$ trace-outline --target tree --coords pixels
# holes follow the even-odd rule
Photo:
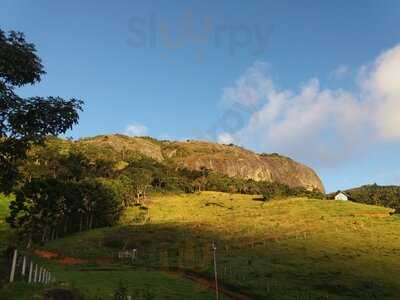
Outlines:
[[[64,194],[66,194],[63,183],[54,179],[46,180],[33,180],[25,185],[17,191],[15,200],[11,202],[10,209],[10,215],[7,220],[11,226],[19,229],[21,236],[26,238],[29,245],[37,234],[37,240],[45,241],[51,236],[53,231],[60,221],[64,208]]]
[[[27,42],[23,34],[19,32],[11,31],[7,33],[0,29],[0,167],[0,189],[5,192],[10,192],[18,176],[17,164],[22,159],[26,158],[26,153],[31,145],[43,142],[44,138],[50,135],[54,136],[64,133],[79,121],[78,111],[82,110],[83,101],[76,99],[65,100],[59,97],[51,97],[45,98],[41,97],[21,98],[15,92],[16,88],[29,84],[33,85],[40,82],[42,77],[45,73],[40,59],[36,54],[36,49],[34,44]]]
[[[150,171],[145,169],[134,169],[130,174],[130,175],[133,180],[133,184],[135,189],[136,195],[136,199],[137,203],[141,203],[141,198],[146,199],[146,194],[147,190],[151,185],[152,179],[152,175]]]
[[[10,203],[10,214],[7,221],[11,226],[18,229],[21,238],[25,239],[29,246],[34,240],[44,242],[55,238],[60,235],[65,235],[73,232],[80,231],[97,227],[113,225],[118,221],[123,209],[122,202],[119,192],[109,180],[103,179],[93,179],[89,178],[76,182],[60,180],[55,178],[35,178],[18,189],[15,199]]]
[[[154,167],[149,160],[140,160],[138,161],[131,161],[128,167],[124,169],[120,177],[121,181],[125,186],[130,184],[131,186],[126,190],[127,194],[125,197],[127,199],[126,204],[131,204],[131,200],[134,199],[136,204],[140,204],[142,199],[146,199],[146,194],[148,189],[150,188],[153,181]]]
[[[197,178],[193,181],[193,184],[196,190],[200,192],[201,191],[205,189],[207,182],[207,180],[206,176],[201,176]]]

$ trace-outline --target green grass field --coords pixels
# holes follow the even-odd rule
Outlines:
[[[4,246],[6,245],[7,239],[10,233],[10,229],[8,225],[5,220],[9,213],[9,205],[12,199],[12,197],[7,197],[1,194],[0,195],[0,251],[4,251]]]
[[[153,196],[147,206],[148,210],[135,207],[126,212],[125,223],[117,227],[96,229],[51,242],[41,249],[57,254],[56,258],[42,260],[57,277],[58,285],[79,289],[86,295],[86,299],[112,299],[113,292],[121,282],[135,299],[214,299],[214,292],[209,286],[213,278],[213,261],[212,242],[215,241],[220,284],[224,290],[235,294],[236,299],[400,299],[400,263],[398,259],[400,252],[400,217],[389,215],[390,209],[348,202],[302,199],[291,199],[263,202],[256,196],[203,192],[199,194]],[[22,283],[6,287],[8,299],[30,299],[40,293],[40,289],[32,290]],[[137,248],[137,257],[133,263],[128,259],[117,259],[118,250]],[[224,296],[220,299],[230,299],[234,297]]]
[[[190,280],[181,278],[175,275],[157,271],[138,269],[134,269],[122,266],[109,265],[100,267],[92,265],[61,267],[51,263],[47,263],[48,267],[57,275],[57,282],[53,287],[66,287],[73,290],[78,291],[80,295],[84,295],[84,299],[94,299],[99,300],[104,299],[114,299],[114,291],[122,284],[127,290],[127,295],[131,295],[133,299],[142,299],[146,300],[155,299],[164,299],[168,300],[185,299],[191,299],[202,300],[213,299],[213,291],[207,287],[198,284]],[[23,300],[42,299],[42,294],[44,289],[49,288],[41,285],[34,286],[19,282],[13,284],[9,284],[4,287],[0,295],[0,299],[11,300]],[[221,300],[230,299],[222,296]]]
[[[400,299],[400,263],[398,259],[400,252],[400,217],[389,215],[390,209],[347,202],[301,199],[278,200],[265,203],[254,196],[204,192],[200,194],[154,197],[149,205],[147,222],[141,222],[143,211],[138,208],[130,209],[125,220],[135,219],[136,224],[93,230],[55,241],[44,247],[62,256],[85,259],[95,270],[106,266],[117,269],[126,268],[142,271],[147,270],[172,270],[182,275],[192,273],[197,277],[213,279],[211,244],[215,241],[217,248],[217,258],[220,281],[223,287],[255,299]],[[126,262],[116,259],[117,251],[124,248],[129,249],[136,248],[138,255],[133,267]],[[97,276],[105,276],[94,271],[83,282],[91,280],[96,281]],[[59,278],[72,280],[67,272],[62,271]],[[164,292],[155,299],[168,299]],[[135,281],[133,272],[128,278],[128,282]],[[68,266],[76,271],[78,266]]]
[[[5,262],[4,253],[10,241],[13,237],[13,232],[5,220],[9,213],[9,205],[12,199],[12,197],[7,197],[1,194],[0,195],[0,274],[4,274],[6,271],[4,267]]]

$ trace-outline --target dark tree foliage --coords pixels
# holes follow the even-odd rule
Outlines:
[[[400,186],[380,186],[376,184],[372,184],[370,185],[366,185],[345,191],[350,196],[350,200],[361,203],[383,206],[395,209],[396,213],[400,213]]]
[[[275,198],[294,196],[324,198],[323,194],[317,191],[311,191],[298,187],[292,188],[280,183],[259,182],[229,177],[220,173],[205,169],[195,171],[171,164],[164,164],[147,157],[142,157],[128,151],[121,156],[107,148],[89,146],[84,143],[72,142],[55,138],[47,138],[42,145],[35,145],[29,150],[27,158],[19,168],[20,178],[20,186],[10,207],[11,215],[8,222],[15,227],[30,241],[46,241],[75,232],[98,227],[116,224],[126,208],[134,205],[145,206],[148,193],[187,193],[205,190],[258,195],[263,195],[266,201]]]
[[[122,212],[121,202],[116,192],[101,180],[87,179],[77,182],[69,182],[57,179],[51,178],[49,179],[35,179],[26,184],[16,192],[15,200],[11,202],[10,209],[10,215],[6,220],[12,227],[17,228],[22,238],[29,243],[33,241],[39,241],[43,242],[75,232],[98,227],[114,225],[118,220]]]
[[[56,135],[64,133],[78,122],[78,112],[82,107],[83,101],[76,99],[65,100],[59,97],[33,97],[25,99],[18,96],[15,92],[15,88],[29,84],[33,85],[41,81],[41,76],[45,74],[40,58],[36,54],[36,49],[34,45],[26,41],[23,34],[13,31],[6,33],[0,29],[0,167],[0,189],[4,192],[10,192],[18,176],[16,165],[18,161],[26,157],[26,152],[32,144],[41,143],[47,135]]]
[[[36,50],[34,45],[26,41],[23,34],[18,32],[12,31],[8,33],[8,34],[0,30],[0,77],[2,78],[3,84],[14,86],[21,86],[29,83],[32,84],[40,81],[41,75],[45,74],[41,61],[36,54]]]
[[[136,191],[140,194],[146,193],[146,191],[158,191],[194,192],[192,181],[202,174],[201,173],[181,168],[174,168],[160,163],[150,158],[143,158],[130,160],[127,167],[120,172],[120,178],[125,178],[125,182],[130,182],[131,185],[137,186]]]
[[[98,227],[114,225],[118,220],[124,208],[123,189],[123,183],[113,178],[118,176],[114,170],[112,162],[90,157],[73,143],[54,138],[47,138],[42,145],[35,145],[28,151],[28,155],[19,168],[20,175],[15,195],[15,200],[10,203],[10,216],[7,220],[10,225],[18,230],[23,242],[29,245],[33,242],[44,242],[76,232]],[[124,186],[132,186],[131,181]]]
[[[273,182],[271,183],[264,183],[261,188],[261,192],[263,196],[266,201],[276,198],[297,197],[302,197],[318,199],[325,199],[325,194],[315,189],[309,190],[303,187],[290,187],[281,183]]]

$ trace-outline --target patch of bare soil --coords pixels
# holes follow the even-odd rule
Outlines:
[[[89,263],[89,260],[73,258],[74,257],[64,257],[60,259],[59,258],[58,263],[61,265],[78,265],[85,264]]]
[[[49,251],[43,251],[45,250],[41,251],[37,250],[36,249],[35,254],[39,257],[47,259],[51,259],[55,258],[59,256],[58,253]]]

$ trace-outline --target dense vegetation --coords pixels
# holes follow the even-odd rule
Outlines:
[[[39,83],[45,72],[40,59],[37,55],[35,45],[27,41],[22,33],[13,31],[5,32],[0,29],[0,167],[0,192],[9,194],[14,191],[16,197],[11,206],[11,214],[8,220],[13,227],[17,227],[27,238],[28,246],[32,239],[32,234],[40,232],[45,240],[48,231],[54,235],[54,217],[61,212],[64,216],[66,211],[71,210],[71,206],[60,203],[60,199],[66,200],[70,192],[66,186],[67,182],[54,180],[50,181],[50,178],[37,179],[33,177],[25,178],[20,172],[20,165],[26,162],[27,154],[33,145],[39,145],[49,136],[54,136],[64,133],[79,121],[78,111],[82,108],[83,101],[74,98],[68,100],[58,97],[37,97],[23,98],[17,95],[16,90],[20,87]]]
[[[350,196],[350,200],[357,202],[388,207],[395,209],[398,214],[400,211],[400,186],[380,186],[376,184],[366,185],[356,188],[351,189],[344,191]]]
[[[40,59],[37,55],[35,45],[26,41],[23,33],[12,31],[7,33],[0,29],[0,166],[0,190],[4,192],[11,192],[19,175],[17,169],[18,161],[26,158],[26,152],[32,144],[39,143],[48,135],[56,135],[64,133],[78,122],[78,112],[82,107],[83,101],[76,99],[65,100],[59,97],[37,97],[23,98],[17,95],[16,89],[26,85],[38,84],[45,72]]]
[[[111,149],[98,147],[92,145],[53,138],[48,138],[44,145],[34,147],[28,152],[28,157],[19,167],[20,176],[19,187],[15,193],[15,200],[11,203],[8,221],[13,227],[18,228],[21,235],[28,244],[33,240],[45,242],[70,233],[103,226],[110,226],[116,224],[124,210],[132,205],[145,205],[148,193],[188,193],[205,190],[235,193],[264,195],[264,200],[280,197],[295,196],[324,197],[321,193],[300,188],[290,188],[284,184],[260,182],[229,177],[209,170],[193,171],[170,164],[164,164],[148,157],[141,156],[136,151],[126,151],[122,154],[114,153]]]

